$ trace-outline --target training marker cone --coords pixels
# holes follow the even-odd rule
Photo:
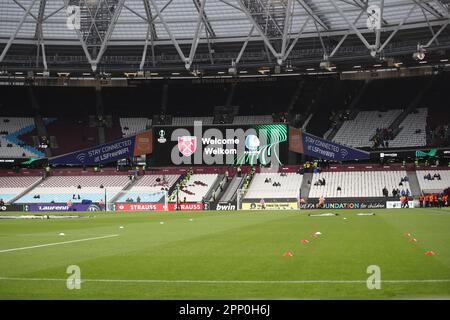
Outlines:
[[[283,256],[288,257],[289,257],[293,256],[292,252],[288,251],[284,253]]]
[[[428,255],[434,255],[436,254],[432,251],[427,251],[423,254]]]

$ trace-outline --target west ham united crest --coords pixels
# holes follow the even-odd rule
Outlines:
[[[194,136],[180,136],[182,137],[178,137],[178,149],[180,153],[187,157],[191,156],[196,150],[197,144],[197,138]]]

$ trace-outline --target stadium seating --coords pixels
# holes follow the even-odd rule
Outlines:
[[[426,146],[426,130],[428,109],[424,108],[418,108],[417,112],[413,112],[407,115],[400,125],[401,130],[395,138],[389,142],[389,147],[403,147],[422,146]]]
[[[256,173],[243,199],[279,198],[293,198],[297,199],[299,197],[299,193],[302,182],[303,176],[295,173],[287,173],[283,176],[279,173]],[[280,183],[282,186],[273,186],[274,183]]]
[[[65,203],[70,200],[75,203],[81,202],[83,200],[89,200],[96,202],[105,198],[105,189],[107,202],[117,195],[129,182],[128,176],[122,175],[116,176],[51,176],[39,185],[17,200],[16,203]],[[77,186],[81,186],[80,190]]]
[[[326,198],[352,198],[383,197],[383,188],[386,187],[391,197],[393,188],[407,191],[412,192],[408,181],[402,182],[402,186],[399,185],[402,179],[407,176],[406,171],[355,171],[353,172],[325,172],[313,174],[313,178],[309,195],[309,198],[319,198],[323,196]],[[317,185],[319,179],[325,179],[325,185]],[[341,188],[340,192],[337,187]]]
[[[177,180],[179,177],[179,175],[167,175],[163,176],[155,175],[146,175],[140,179],[128,190],[121,192],[120,196],[117,200],[117,202],[124,202],[128,199],[132,199],[135,203],[138,197],[140,198],[140,202],[158,202],[165,194],[164,190],[168,190]]]
[[[42,178],[38,176],[15,176],[13,177],[0,177],[0,197],[5,203],[17,196]]]
[[[426,193],[441,192],[446,189],[450,187],[450,170],[418,170],[416,172],[419,184],[421,190]],[[428,176],[428,173],[432,179],[426,179],[425,176]],[[440,180],[438,177],[434,177],[435,174],[440,176]]]
[[[19,139],[19,137],[35,129],[34,119],[30,117],[0,117],[0,151],[1,157],[17,158],[26,157],[42,157],[45,155],[38,150],[28,145]]]
[[[47,135],[56,137],[56,146],[52,148],[52,156],[68,153],[73,151],[95,146],[99,144],[98,130],[95,126],[90,126],[89,117],[84,117],[77,115],[70,117],[59,117],[54,121],[48,124],[47,125]]]
[[[179,195],[181,202],[186,198],[186,202],[198,202],[202,201],[203,197],[205,197],[211,188],[218,177],[218,174],[192,174],[187,182],[185,187],[180,190]],[[175,199],[171,201],[177,201]]]
[[[232,200],[232,199],[238,190],[239,186],[240,187],[245,176],[238,177],[240,176],[235,175],[232,179],[226,190],[222,196],[220,200],[224,202]]]
[[[125,137],[133,135],[137,133],[145,130],[152,125],[152,119],[144,118],[120,118],[120,124],[122,131],[122,136]]]
[[[181,126],[192,126],[194,125],[194,121],[201,121],[203,125],[212,125],[213,123],[214,117],[173,117],[172,120],[172,125]]]
[[[273,123],[273,119],[271,115],[256,115],[252,116],[235,116],[233,120],[233,124],[239,125],[256,124],[268,124]]]
[[[338,143],[355,147],[371,147],[374,143],[370,141],[375,134],[377,128],[388,128],[396,118],[401,114],[402,110],[397,109],[384,112],[378,111],[362,111],[358,113],[355,119],[345,121],[332,140]]]

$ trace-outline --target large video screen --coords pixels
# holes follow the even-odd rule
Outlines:
[[[288,151],[288,128],[286,124],[233,125],[204,125],[200,122],[195,122],[194,126],[158,126],[153,128],[153,163],[160,166],[173,165],[257,165],[281,165],[287,163]]]

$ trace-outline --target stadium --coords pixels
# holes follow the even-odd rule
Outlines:
[[[450,9],[448,0],[0,0],[0,300],[47,299],[249,300],[344,299],[450,299]]]

